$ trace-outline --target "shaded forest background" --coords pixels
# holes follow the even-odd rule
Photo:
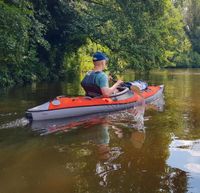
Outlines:
[[[75,74],[88,70],[92,65],[91,58],[91,54],[96,51],[102,51],[109,55],[110,59],[109,64],[109,70],[114,73],[119,73],[127,69],[132,69],[136,71],[148,71],[155,68],[172,67],[200,67],[200,0],[92,0],[0,0],[0,88],[18,83],[29,83],[34,81],[51,80],[58,80],[70,75]]]

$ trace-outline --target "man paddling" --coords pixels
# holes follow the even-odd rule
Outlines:
[[[108,97],[117,91],[117,87],[123,82],[122,80],[118,80],[112,87],[109,87],[109,81],[108,76],[102,71],[107,67],[107,63],[108,59],[107,57],[104,53],[100,52],[96,52],[93,56],[93,60],[94,66],[93,70],[87,72],[84,78],[81,83],[81,84],[84,89],[86,93],[86,96],[94,97],[101,96]]]

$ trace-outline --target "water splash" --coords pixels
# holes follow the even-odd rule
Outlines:
[[[110,114],[109,117],[108,117],[111,124],[111,125],[120,126],[124,126],[129,128],[133,128],[139,130],[144,130],[144,118],[145,106],[138,106],[131,109],[125,110],[127,111],[122,111],[114,114]]]
[[[15,127],[24,127],[29,124],[29,120],[24,117],[22,118],[20,118],[10,122],[6,123],[2,125],[0,125],[0,129],[17,128]]]

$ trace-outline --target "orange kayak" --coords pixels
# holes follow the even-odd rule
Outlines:
[[[141,104],[141,100],[143,96],[146,103],[150,103],[160,97],[163,92],[164,86],[160,85],[161,86],[149,86],[144,90],[142,92],[142,97],[136,93],[131,91],[129,88],[124,88],[118,93],[107,98],[101,97],[96,98],[92,98],[84,96],[73,97],[59,96],[52,100],[43,104],[27,110],[26,117],[31,120],[42,120],[74,117],[98,113],[104,113],[123,110],[128,109]]]

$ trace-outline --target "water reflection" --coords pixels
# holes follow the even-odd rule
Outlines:
[[[98,135],[102,137],[102,140],[100,140],[96,141],[97,145],[97,152],[99,161],[97,162],[96,167],[96,175],[100,176],[99,185],[104,186],[104,187],[108,185],[109,177],[112,173],[121,169],[122,165],[119,159],[120,157],[124,152],[124,150],[120,147],[110,147],[109,142],[110,144],[109,129],[108,130],[110,124],[110,129],[117,138],[121,139],[124,137],[123,128],[128,129],[129,129],[130,133],[130,137],[129,138],[135,148],[141,148],[145,138],[144,119],[145,108],[146,108],[145,104],[143,102],[143,105],[135,107],[135,108],[125,111],[107,116],[107,124],[103,124],[102,130],[102,134]]]
[[[114,114],[110,115],[108,119],[110,122],[111,128],[113,132],[119,139],[123,138],[123,128],[127,129],[130,131],[129,135],[129,139],[132,144],[134,148],[138,149],[142,148],[143,145],[145,140],[145,134],[144,119],[145,109],[152,108],[157,110],[164,109],[164,99],[162,95],[158,100],[152,102],[151,104],[145,105],[145,103],[132,109],[130,109],[121,113]],[[98,151],[99,160],[96,165],[96,173],[100,178],[99,184],[104,187],[108,185],[108,176],[113,172],[122,169],[122,165],[120,161],[118,161],[119,157],[124,153],[123,149],[120,147],[109,147],[109,129],[104,126],[104,135],[107,140],[96,146],[98,147]],[[132,162],[129,162],[128,165],[130,164]]]
[[[101,114],[70,119],[66,119],[45,121],[34,121],[31,126],[34,131],[38,132],[42,135],[48,135],[54,133],[60,133],[58,132],[64,133],[76,129],[76,133],[77,132],[85,130],[82,136],[81,140],[83,144],[88,142],[91,144],[95,144],[95,148],[94,153],[97,158],[95,166],[95,174],[99,179],[99,185],[104,187],[108,185],[109,177],[114,172],[120,170],[122,166],[119,160],[120,155],[123,155],[123,151],[121,147],[111,145],[110,140],[110,133],[114,133],[117,138],[123,138],[123,130],[119,126],[123,121],[127,120],[127,115],[131,120],[129,124],[133,123],[138,126],[143,128],[144,121],[143,123],[144,110],[145,106],[141,107],[138,107],[131,110],[118,113],[114,114]],[[69,168],[81,168],[77,166],[73,166],[75,163],[72,164],[68,163],[66,167]],[[60,146],[57,147],[60,153],[66,150],[61,146]]]
[[[133,109],[128,110],[120,113],[110,115],[107,119],[111,129],[106,129],[107,141],[101,145],[97,145],[98,149],[98,160],[96,166],[96,173],[99,177],[99,186],[110,188],[108,190],[113,193],[119,191],[122,187],[130,192],[143,192],[144,188],[142,184],[140,184],[143,177],[148,175],[149,171],[145,168],[142,169],[144,160],[143,159],[145,155],[141,154],[146,139],[145,116],[144,118],[145,109],[151,109],[159,111],[164,111],[164,100],[163,95],[161,98],[147,105],[144,104]],[[127,144],[128,149],[121,147],[122,146],[112,147],[110,144],[110,137],[108,137],[110,134],[115,136],[116,138],[127,141],[125,142],[132,145],[132,148]],[[119,176],[119,184],[116,184],[116,188],[112,186],[114,176]],[[150,192],[156,191],[156,187],[153,187]],[[129,175],[127,171],[133,171],[133,173]],[[130,182],[126,182],[127,179]]]
[[[143,146],[145,139],[145,130],[139,130],[141,131],[136,130],[132,132],[131,137],[131,139],[130,137],[132,143],[135,148],[139,149]]]
[[[121,169],[121,165],[120,161],[118,161],[119,156],[124,153],[121,147],[110,147],[110,130],[114,131],[114,132],[120,139],[123,135],[122,132],[123,131],[119,129],[114,127],[110,127],[109,120],[108,116],[107,119],[107,123],[102,124],[100,129],[98,126],[97,136],[95,139],[97,156],[96,171],[96,175],[99,176],[99,185],[106,187],[108,183],[108,177],[111,173],[120,169]]]
[[[53,133],[64,132],[72,131],[73,129],[77,129],[83,127],[85,128],[100,124],[106,121],[105,118],[108,115],[106,114],[97,114],[93,115],[89,115],[80,117],[67,118],[51,120],[37,121],[33,121],[31,124],[30,122],[32,130],[37,132],[41,134],[39,135],[48,135]]]
[[[200,140],[183,140],[174,138],[171,143],[170,146],[170,155],[167,161],[167,162],[170,167],[177,168],[183,172],[188,176],[188,180],[190,185],[191,186],[187,188],[192,192],[198,192],[200,189],[200,183],[199,185],[200,177]],[[189,177],[192,176],[194,177]]]
[[[93,153],[87,149],[84,154],[90,155],[94,154],[96,156],[95,171],[95,175],[98,179],[98,184],[102,187],[107,187],[110,182],[112,176],[117,174],[117,172],[126,170],[126,167],[123,166],[122,157],[126,150],[122,147],[112,142],[113,139],[126,140],[128,139],[133,148],[138,149],[138,150],[142,148],[145,141],[145,135],[146,137],[144,122],[145,124],[145,109],[151,109],[159,111],[163,111],[164,101],[163,95],[160,98],[150,104],[146,105],[144,104],[128,110],[116,113],[108,114],[101,114],[89,116],[67,119],[44,121],[34,121],[31,126],[34,131],[38,132],[42,135],[47,135],[55,133],[65,133],[71,131],[76,131],[76,133],[82,132],[81,142],[83,145],[89,143],[95,145],[95,150],[94,148]],[[67,163],[66,168],[71,171],[71,170],[76,171],[75,168],[82,170],[81,167],[87,165],[86,163],[82,163],[80,168],[80,162],[76,163]],[[64,152],[66,147],[59,146],[57,147],[59,152]],[[131,161],[128,165],[130,166]],[[89,154],[86,152],[90,152]]]

